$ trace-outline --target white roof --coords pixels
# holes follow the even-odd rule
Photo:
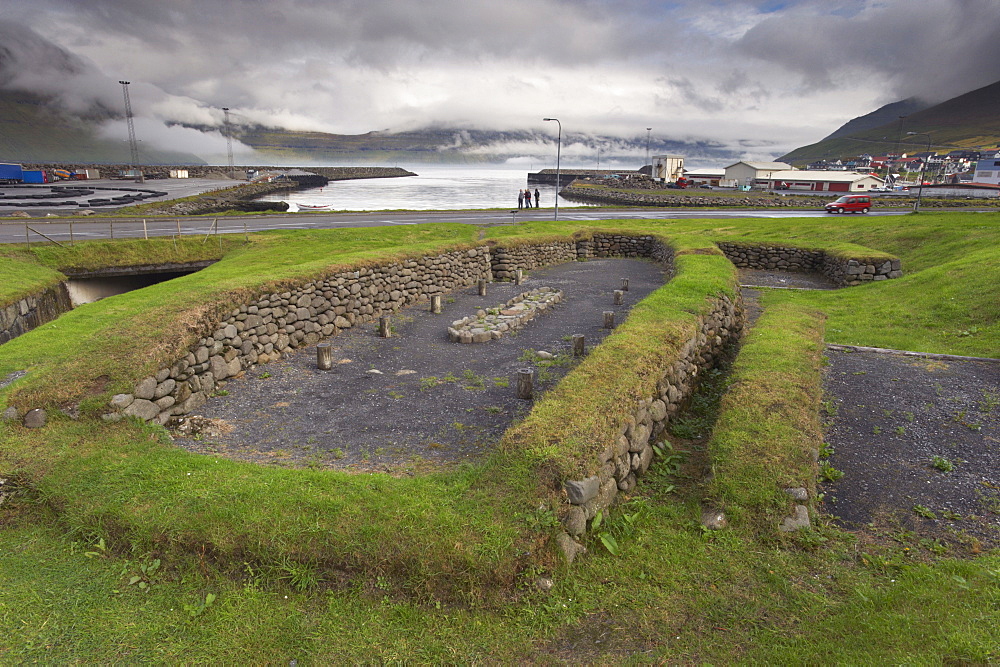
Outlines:
[[[769,177],[772,180],[805,181],[848,182],[853,182],[867,178],[872,178],[881,181],[882,179],[872,174],[868,173],[837,171],[813,170],[785,170],[772,172]]]
[[[725,172],[725,169],[709,168],[703,168],[701,169],[685,169],[684,173],[689,176],[718,177],[724,176]]]
[[[725,167],[728,169],[740,164],[744,164],[758,170],[788,170],[792,169],[791,165],[781,162],[755,162],[741,161]]]

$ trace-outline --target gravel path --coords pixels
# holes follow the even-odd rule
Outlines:
[[[332,371],[317,371],[315,347],[298,350],[286,359],[251,369],[244,378],[232,381],[199,412],[206,420],[191,420],[203,430],[195,437],[176,437],[176,443],[190,450],[245,460],[286,465],[399,471],[459,462],[480,457],[512,423],[530,410],[532,402],[514,397],[518,369],[536,366],[536,386],[551,387],[569,368],[572,361],[570,335],[584,334],[588,348],[599,343],[610,331],[603,329],[603,310],[616,311],[616,322],[622,322],[629,307],[666,282],[662,267],[649,261],[629,259],[592,259],[585,262],[573,262],[531,272],[519,287],[509,283],[490,283],[487,297],[479,297],[475,286],[443,298],[443,314],[432,315],[424,302],[393,315],[393,338],[379,338],[376,324],[363,325],[330,339],[337,362]],[[454,320],[503,303],[519,293],[542,286],[564,290],[564,301],[534,319],[516,335],[482,344],[449,343],[446,328]],[[625,276],[630,280],[624,306],[613,306],[613,294]],[[535,359],[531,353],[541,350],[558,356],[549,362]]]
[[[928,359],[882,353],[830,350],[826,353],[830,361],[825,377],[828,446],[833,448],[828,464],[845,474],[837,481],[825,484],[826,506],[842,526],[853,529],[866,528],[890,532],[904,530],[952,541],[967,542],[970,536],[986,547],[1000,546],[1000,467],[996,463],[1000,448],[1000,362]]]

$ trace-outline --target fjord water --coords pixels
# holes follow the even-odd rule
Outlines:
[[[410,177],[370,179],[331,182],[321,188],[274,194],[264,198],[268,201],[282,201],[309,206],[327,206],[332,210],[364,211],[401,209],[418,210],[516,208],[518,191],[527,187],[527,175],[530,168],[501,168],[494,166],[441,166],[419,165],[403,167],[418,175]],[[554,185],[531,185],[531,191],[539,190],[542,210],[553,208],[556,189]],[[559,208],[587,206],[560,198]]]

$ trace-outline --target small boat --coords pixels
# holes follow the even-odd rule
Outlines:
[[[316,205],[298,204],[298,207],[302,210],[329,210],[330,206],[328,205]]]

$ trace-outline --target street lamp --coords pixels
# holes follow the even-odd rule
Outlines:
[[[919,212],[922,195],[922,191],[924,180],[924,175],[926,164],[929,158],[926,154],[921,162],[920,183],[918,189],[918,198],[913,212]],[[918,135],[922,135],[927,137],[926,153],[930,153],[931,138],[928,133],[914,132],[907,132],[907,135],[915,136]]]
[[[558,126],[557,155],[557,168],[556,191],[555,199],[554,220],[558,220],[558,205],[560,186],[560,168],[561,146],[561,122],[556,118],[543,118],[543,121],[552,121],[557,122]]]
[[[232,139],[230,123],[230,108],[224,107],[222,109],[225,115],[224,126],[227,142],[227,153],[229,172],[230,178],[235,179],[235,174],[232,144]]]
[[[650,137],[651,127],[647,127],[646,158],[646,163],[650,164],[651,168],[651,172],[650,173],[651,177],[653,176],[652,167],[650,160]]]

